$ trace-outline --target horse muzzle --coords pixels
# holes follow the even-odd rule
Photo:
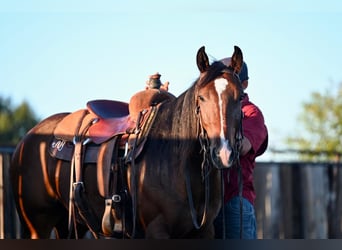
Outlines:
[[[228,142],[224,142],[221,146],[217,148],[215,147],[210,147],[210,154],[213,162],[216,168],[220,169],[224,168],[228,168],[232,166],[235,158],[235,153],[233,149],[231,147]]]

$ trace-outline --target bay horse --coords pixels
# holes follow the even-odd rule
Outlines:
[[[240,100],[244,94],[237,74],[240,70],[243,60],[242,51],[235,45],[230,67],[219,61],[209,62],[204,46],[198,50],[196,59],[200,74],[196,81],[178,97],[171,98],[158,104],[158,112],[150,122],[150,126],[141,147],[134,157],[127,160],[127,146],[120,160],[124,167],[121,173],[125,196],[113,195],[112,200],[127,197],[127,206],[120,210],[123,222],[123,238],[214,238],[213,222],[221,206],[221,169],[232,167],[239,155],[239,144],[241,140],[241,109]],[[104,234],[102,224],[106,212],[105,199],[99,190],[97,176],[99,177],[97,163],[84,163],[81,168],[72,168],[78,158],[74,158],[73,165],[68,160],[62,160],[52,156],[48,149],[52,144],[58,148],[70,142],[64,140],[56,142],[54,132],[59,125],[71,113],[59,113],[46,118],[32,128],[18,144],[13,156],[10,171],[13,190],[18,213],[22,224],[22,238],[49,238],[54,229],[58,238],[80,237],[89,229],[95,238],[111,234]],[[72,185],[78,186],[77,177],[81,179],[83,210],[79,210],[72,204],[76,199],[70,191]],[[108,216],[113,226],[115,205],[110,203]],[[105,172],[103,178],[114,172]],[[91,123],[86,129],[90,129],[95,125]],[[75,155],[77,143],[76,141],[73,149]],[[73,221],[74,229],[69,225]],[[102,114],[97,120],[106,116]]]

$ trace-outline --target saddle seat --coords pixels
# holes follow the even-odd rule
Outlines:
[[[123,117],[129,115],[129,112],[128,103],[124,102],[111,100],[100,99],[98,100],[93,100],[88,102],[87,105],[88,110],[93,113],[99,117],[103,119],[114,118],[118,118]]]

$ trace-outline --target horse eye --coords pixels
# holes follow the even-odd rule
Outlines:
[[[200,95],[199,94],[198,99],[203,102],[204,101],[205,101],[204,97]]]

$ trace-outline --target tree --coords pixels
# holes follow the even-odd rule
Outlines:
[[[287,144],[306,154],[303,158],[311,160],[336,160],[336,156],[339,157],[342,152],[342,84],[340,84],[337,91],[333,92],[328,90],[323,94],[314,91],[311,95],[311,101],[303,103],[303,109],[299,118],[299,122],[303,124],[305,133],[304,133],[299,137],[291,137],[287,138]]]
[[[22,102],[19,106],[13,108],[11,102],[10,98],[4,98],[0,97],[0,145],[16,144],[27,132],[31,128],[38,123],[38,119],[35,115],[28,103],[26,101]]]

